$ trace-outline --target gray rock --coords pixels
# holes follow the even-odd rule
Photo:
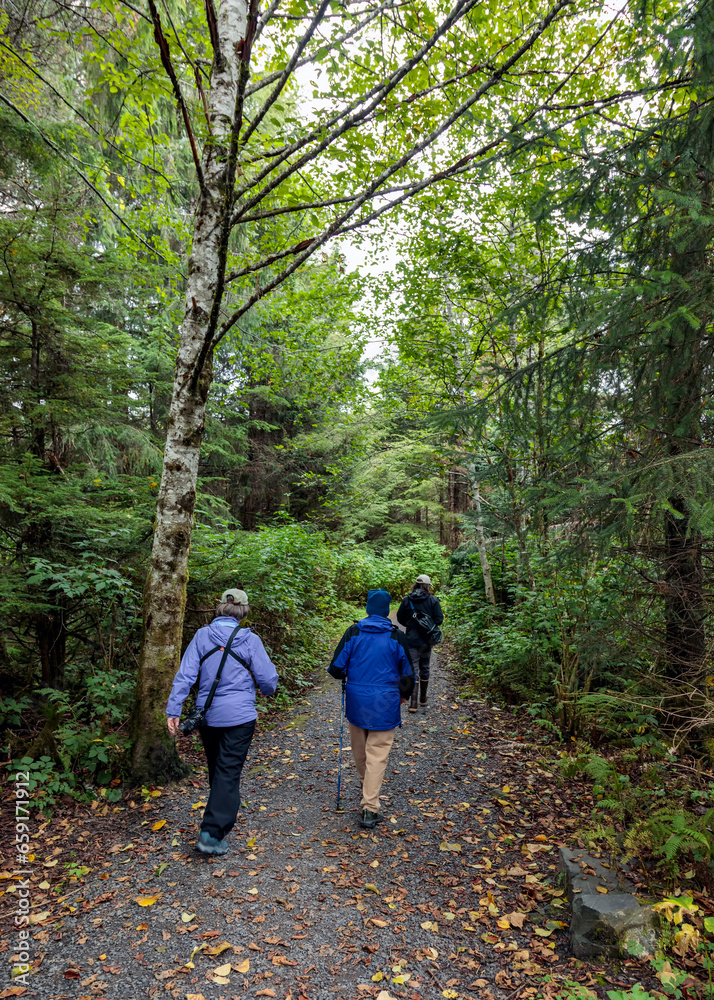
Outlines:
[[[651,907],[641,905],[633,895],[619,892],[605,894],[576,896],[573,902],[571,926],[571,947],[575,957],[600,956],[615,957],[625,955],[638,957],[655,952],[658,940],[655,914]]]
[[[658,940],[657,919],[651,906],[642,905],[632,892],[627,891],[630,886],[624,874],[607,867],[599,860],[584,852],[560,848],[560,867],[565,877],[565,888],[572,910],[570,930],[572,952],[577,957],[599,956],[615,957],[625,955],[638,956],[655,953]],[[598,893],[597,886],[608,891]]]
[[[573,850],[561,847],[559,854],[559,866],[565,877],[565,887],[568,900],[571,904],[576,893],[588,895],[597,893],[596,886],[600,885],[609,891],[627,891],[627,886],[623,877],[583,850]],[[593,870],[595,874],[587,874]]]

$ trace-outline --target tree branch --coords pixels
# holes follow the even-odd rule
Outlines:
[[[298,43],[290,59],[285,67],[281,72],[276,86],[256,115],[242,138],[241,143],[244,146],[279,96],[295,67],[301,54],[309,42],[318,26],[332,0],[323,0],[311,22]]]
[[[363,110],[353,115],[324,137],[315,148],[279,173],[256,195],[243,205],[235,221],[261,201],[284,180],[331,145],[339,137],[362,122],[375,108],[382,104],[386,97],[417,64],[422,60],[454,23],[475,7],[480,0],[459,0],[451,12],[422,47],[387,79],[375,85],[370,91],[356,99],[340,113],[312,130],[307,136],[288,147],[280,157],[257,174],[236,193],[237,198],[248,192],[275,170],[293,154],[304,148],[360,105],[369,102]]]
[[[187,107],[171,60],[169,46],[162,30],[159,14],[154,0],[148,0],[149,8],[154,27],[154,37],[160,52],[161,61],[171,82],[177,102],[181,111],[191,148],[198,181],[202,194],[206,193],[203,171],[191,125]]]

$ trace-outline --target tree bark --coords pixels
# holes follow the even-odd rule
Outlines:
[[[477,481],[472,483],[474,505],[477,515],[475,523],[475,537],[484,583],[486,600],[495,607],[496,601],[489,558],[484,534],[482,518],[482,510],[480,498],[480,485]]]
[[[167,732],[165,705],[179,662],[200,449],[204,432],[206,400],[212,377],[212,356],[202,362],[209,328],[222,298],[226,243],[233,206],[229,148],[236,125],[240,94],[246,80],[249,17],[249,0],[222,0],[218,17],[208,106],[213,136],[206,146],[202,159],[203,186],[196,205],[192,248],[172,397],[167,418],[167,434],[150,564],[144,589],[143,628],[135,711],[133,718],[133,772],[135,781],[161,783],[182,775],[186,771]]]

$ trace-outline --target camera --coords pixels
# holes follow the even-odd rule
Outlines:
[[[183,735],[188,735],[201,726],[204,721],[204,710],[202,709],[194,708],[188,715],[185,720],[179,724],[179,729]]]

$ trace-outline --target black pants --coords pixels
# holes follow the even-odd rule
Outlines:
[[[428,682],[430,675],[430,662],[431,646],[426,644],[415,646],[409,646],[409,655],[415,679],[415,685],[419,682]]]
[[[256,724],[254,720],[245,724],[227,727],[202,726],[200,731],[208,763],[210,794],[203,818],[201,829],[221,840],[234,826],[240,804],[240,776],[250,747]]]

